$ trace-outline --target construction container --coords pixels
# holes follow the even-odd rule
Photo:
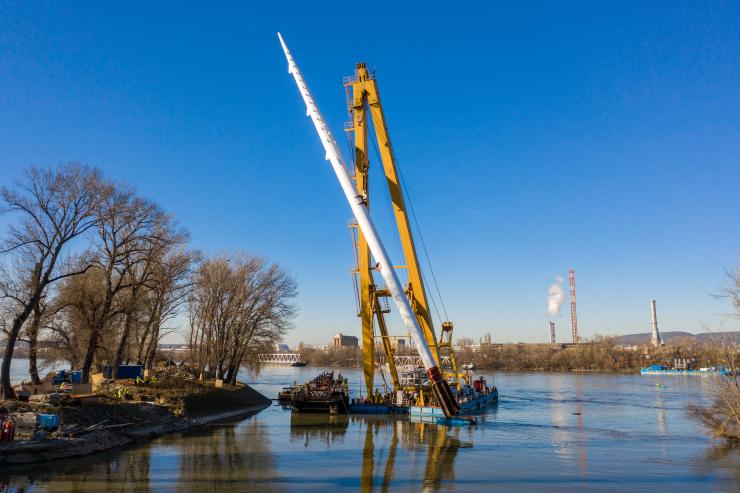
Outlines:
[[[118,373],[117,378],[122,379],[134,379],[143,377],[143,365],[120,365],[118,368]],[[113,372],[113,366],[105,366],[103,369],[103,373],[104,377],[109,379],[114,377]]]

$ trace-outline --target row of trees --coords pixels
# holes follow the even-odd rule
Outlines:
[[[202,378],[208,370],[214,377],[235,384],[238,370],[244,365],[255,370],[258,365],[256,356],[261,352],[271,352],[289,328],[296,310],[291,301],[297,294],[296,283],[287,273],[276,265],[270,265],[265,259],[241,254],[231,258],[220,256],[202,262],[195,273],[189,302],[190,330],[190,343],[192,364]]]
[[[206,258],[188,248],[188,234],[155,203],[138,195],[132,187],[106,180],[98,170],[74,163],[47,169],[30,168],[14,188],[1,187],[2,211],[12,219],[0,249],[0,322],[6,339],[0,376],[0,390],[5,398],[13,395],[10,379],[10,366],[18,341],[28,344],[29,371],[32,381],[40,382],[37,361],[40,347],[45,349],[45,358],[66,360],[82,373],[83,382],[89,381],[92,369],[109,363],[114,369],[124,361],[133,361],[153,367],[158,342],[167,331],[167,324],[189,306],[195,334],[193,356],[200,371],[228,368],[233,376],[242,362],[250,360],[250,348],[274,340],[288,330],[294,309],[289,300],[295,296],[295,283],[282,269],[261,259],[239,254],[231,263],[226,257]],[[238,311],[230,303],[240,296],[243,307]],[[217,306],[218,295],[229,299],[228,306]],[[225,266],[226,274],[219,276],[219,267]],[[231,310],[226,316],[220,310]]]
[[[471,348],[463,346],[456,354],[458,361],[465,363],[474,363],[476,367],[497,370],[568,371],[572,370],[589,371],[635,371],[652,364],[660,364],[672,367],[675,359],[686,359],[696,366],[706,367],[726,364],[725,351],[719,337],[715,342],[705,343],[689,339],[663,348],[644,348],[636,350],[619,344],[618,338],[604,337],[596,337],[594,340],[563,349],[547,344],[523,344],[483,345],[479,351],[473,352]]]

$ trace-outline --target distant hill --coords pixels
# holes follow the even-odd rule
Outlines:
[[[701,342],[718,341],[723,337],[731,341],[740,341],[740,331],[732,331],[694,334],[687,332],[675,331],[669,332],[660,332],[663,343],[670,344],[679,339],[694,339]],[[651,332],[644,332],[646,333],[629,334],[617,337],[620,344],[631,345],[649,344],[651,340]]]

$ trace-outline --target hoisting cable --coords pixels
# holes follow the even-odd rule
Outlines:
[[[436,279],[432,270],[427,251],[414,213],[412,203],[404,182],[394,153],[393,158],[396,164],[396,167],[399,173],[399,181],[401,182],[406,200],[409,204],[410,210],[412,216],[424,250],[427,261],[430,267],[435,284],[436,286]],[[428,283],[422,274],[422,282],[426,285],[427,291],[429,291],[429,297],[432,303],[432,306],[441,324],[442,318],[440,314],[432,292],[429,289]],[[379,147],[374,135],[371,132],[370,136],[378,159],[380,161]],[[439,290],[438,286],[436,288],[439,296]],[[442,302],[441,297],[440,298],[440,302]],[[443,312],[444,310],[444,304],[443,306]]]
[[[408,200],[410,211],[416,227],[429,268],[443,311],[446,320],[449,320],[444,303],[432,265],[432,263],[419,225],[417,219],[413,206],[413,202],[412,201],[404,180],[399,162],[395,154],[394,150],[391,145],[391,152],[398,171],[400,181],[404,191],[404,193]]]

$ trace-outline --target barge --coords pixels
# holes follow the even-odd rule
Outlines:
[[[349,414],[349,394],[348,381],[340,375],[335,379],[333,372],[324,372],[306,384],[293,387],[290,403],[293,412],[337,414]]]

